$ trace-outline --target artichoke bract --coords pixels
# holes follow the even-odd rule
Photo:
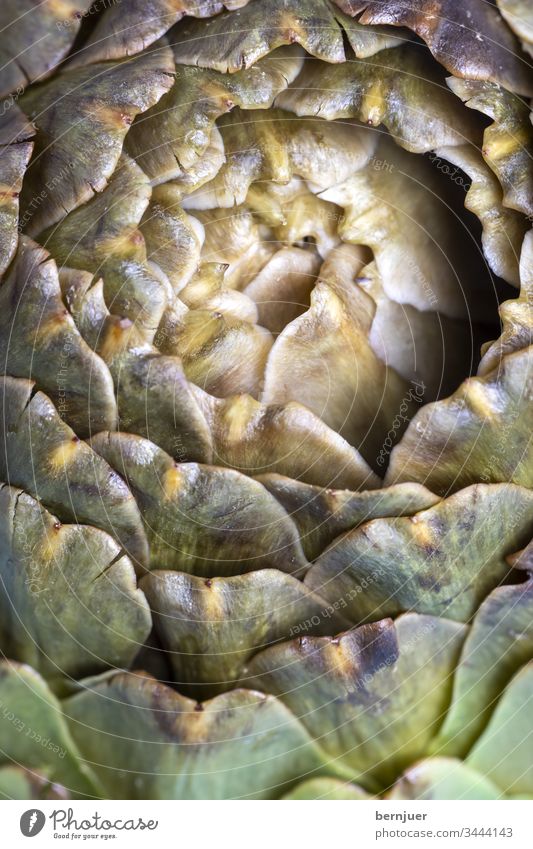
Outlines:
[[[532,734],[533,654],[533,181],[533,13],[526,2],[354,0],[161,0],[106,3],[3,0],[0,16],[0,356],[0,797],[22,799],[533,799],[533,771],[522,741]]]

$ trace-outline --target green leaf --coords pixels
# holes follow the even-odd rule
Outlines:
[[[258,310],[254,301],[243,293],[228,287],[225,280],[226,264],[217,262],[202,262],[197,269],[189,282],[180,292],[180,300],[192,310],[205,309],[221,313],[222,315],[244,320],[253,324],[257,323],[258,315]]]
[[[236,577],[202,580],[196,577],[174,572],[153,572],[143,580],[142,587],[153,611],[155,627],[172,666],[176,683],[181,691],[201,699],[246,683],[242,678],[244,664],[256,652],[275,642],[300,634],[311,635],[336,633],[349,627],[349,621],[343,615],[293,577],[271,569],[262,570]]]
[[[246,394],[220,400],[204,394],[195,393],[213,436],[213,456],[217,464],[232,467],[252,476],[270,473],[277,473],[315,485],[351,489],[376,489],[380,482],[358,452],[310,411],[300,404],[290,402],[282,406],[261,404]]]
[[[531,407],[533,347],[506,355],[496,368],[486,375],[467,379],[450,398],[427,405],[420,409],[409,425],[400,443],[393,449],[386,479],[387,484],[405,481],[418,481],[440,495],[455,491],[476,482],[511,482],[528,487],[533,487],[533,463],[531,459]]]
[[[113,539],[96,528],[79,525],[63,525],[38,502],[19,490],[3,485],[0,489],[0,644],[5,656],[32,666],[59,691],[63,678],[87,676],[110,666],[128,667],[151,630],[150,610],[143,593],[138,590],[132,563]]]
[[[171,0],[121,0],[120,4],[116,0],[98,8],[100,13],[83,46],[70,61],[69,67],[131,56],[145,49],[185,16],[207,17],[217,14],[223,9],[237,9],[246,4],[247,0]]]
[[[159,349],[166,354],[180,357],[187,378],[210,394],[219,397],[225,397],[246,393],[258,398],[261,393],[264,372],[273,341],[271,333],[263,326],[251,323],[246,319],[237,318],[204,308],[187,310],[177,298],[175,304],[167,309],[160,324],[155,340]]]
[[[281,0],[250,0],[244,9],[235,12],[226,12],[208,21],[187,21],[176,30],[177,42],[174,46],[175,57],[178,63],[232,73],[249,68],[260,59],[282,45],[298,43],[309,53],[328,62],[343,62],[345,58],[342,30],[335,17],[335,11],[326,0],[304,0],[298,3]]]
[[[140,228],[146,244],[146,256],[150,263],[155,264],[168,277],[175,293],[180,292],[192,277],[197,268],[204,237],[203,227],[196,219],[189,216],[181,209],[180,202],[181,193],[174,184],[155,187],[152,191],[151,200],[141,221]]]
[[[187,381],[179,357],[162,355],[155,347],[146,342],[144,331],[127,319],[111,316],[107,321],[97,350],[109,367],[115,383],[119,413],[119,429],[148,438],[180,461],[190,461],[211,462],[213,457],[212,437],[201,407],[203,396],[197,397],[193,386]]]
[[[63,0],[59,3],[40,3],[36,5],[32,0],[3,0],[0,10],[0,31],[2,35],[2,42],[0,50],[0,65],[2,69],[2,83],[0,87],[0,96],[25,87],[31,81],[40,80],[49,75],[70,50],[78,32],[82,15],[86,13],[91,4],[90,0]]]
[[[480,607],[466,639],[454,682],[453,700],[445,721],[434,744],[434,752],[464,756],[484,729],[497,701],[511,678],[524,664],[533,659],[533,582],[530,578],[525,584],[502,587],[493,591]]]
[[[306,637],[268,649],[255,656],[249,666],[249,672],[258,687],[279,697],[300,721],[331,758],[348,768],[354,781],[371,791],[389,785],[403,769],[426,754],[449,702],[452,676],[466,631],[465,626],[443,619],[406,613],[393,624],[390,620],[362,626],[335,639]]]
[[[44,503],[63,521],[85,522],[106,531],[119,541],[136,565],[141,568],[148,558],[148,547],[140,515],[134,499],[124,482],[86,443],[81,441],[62,420],[49,398],[41,392],[35,392],[34,384],[30,381],[5,377],[0,383],[0,400],[4,413],[0,421],[0,439],[3,449],[0,455],[0,479],[23,489]]]
[[[19,236],[19,197],[22,187],[22,182],[33,148],[34,129],[17,106],[8,99],[3,105],[0,120],[0,274],[4,274],[15,254]]]
[[[487,728],[466,759],[467,764],[485,775],[496,784],[508,795],[518,796],[522,795],[531,797],[533,793],[533,766],[530,755],[530,743],[533,731],[532,725],[531,698],[533,683],[533,662],[530,662],[513,678],[505,691],[496,708]]]
[[[65,214],[76,208],[104,189],[118,162],[125,136],[135,116],[153,106],[170,87],[173,81],[174,62],[169,47],[163,47],[117,63],[106,62],[77,70],[66,71],[51,80],[29,90],[20,100],[22,108],[35,124],[38,130],[34,159],[29,169],[21,198],[21,209],[28,213],[26,228],[30,235],[38,233],[61,220]]]
[[[424,153],[444,145],[456,145],[481,138],[481,124],[465,113],[446,87],[440,66],[416,46],[408,44],[394,49],[384,50],[368,59],[356,59],[334,66],[317,60],[307,60],[301,73],[288,89],[277,97],[275,105],[294,112],[299,116],[311,115],[329,120],[354,118],[370,126],[385,125],[397,143],[410,152]]]
[[[314,773],[338,774],[335,763],[326,767],[326,758],[301,725],[277,699],[253,691],[235,690],[198,705],[148,676],[128,674],[119,674],[68,699],[64,704],[71,732],[85,757],[92,763],[109,799],[266,799],[279,797],[293,782]]]
[[[341,782],[335,779],[325,778],[318,778],[305,781],[298,785],[282,798],[289,801],[297,800],[365,800],[373,798],[361,788],[355,785]]]
[[[306,585],[332,602],[346,602],[346,614],[352,621],[362,622],[395,615],[408,610],[468,622],[486,596],[509,575],[510,569],[505,557],[520,548],[530,538],[533,519],[533,492],[510,485],[478,486],[464,489],[427,510],[407,518],[379,518],[366,523],[335,540],[320,556],[306,577]]]
[[[236,290],[242,290],[276,253],[276,245],[265,239],[264,229],[247,206],[237,206],[229,212],[225,209],[194,210],[194,215],[204,226],[205,237],[201,258],[203,264],[214,262],[225,266],[224,281],[226,287]]]
[[[151,442],[133,435],[117,433],[101,433],[91,440],[91,447],[124,478],[139,504],[150,546],[150,568],[172,569],[204,576],[239,574],[246,571],[270,567],[297,573],[307,568],[296,529],[282,507],[259,483],[234,470],[190,463],[177,463],[167,454]]]
[[[83,338],[93,350],[97,350],[110,315],[104,298],[102,278],[95,279],[91,273],[66,267],[59,269],[59,279],[63,300],[71,314],[78,329]]]
[[[286,185],[292,177],[299,176],[311,183],[316,191],[324,190],[347,178],[355,171],[367,164],[373,153],[377,139],[368,129],[349,122],[335,124],[312,118],[297,118],[285,111],[278,109],[245,111],[237,108],[219,119],[218,126],[222,135],[226,160],[212,181],[186,197],[183,202],[185,208],[191,210],[203,210],[221,207],[228,208],[244,203],[250,186],[255,183],[273,182]]]
[[[390,516],[395,517],[414,514],[438,504],[439,498],[420,485],[407,483],[373,491],[357,492],[342,490],[325,489],[275,474],[267,474],[258,478],[262,484],[284,507],[297,527],[303,548],[309,560],[314,560],[339,535],[373,519]]]
[[[22,237],[16,257],[0,287],[0,355],[5,371],[13,377],[23,377],[35,380],[38,387],[48,393],[55,404],[61,411],[63,418],[82,438],[103,428],[115,429],[118,417],[112,379],[108,369],[101,359],[91,350],[78,331],[64,304],[56,265],[47,252],[27,238]]]
[[[389,25],[408,27],[424,40],[435,57],[447,70],[459,77],[492,81],[524,95],[533,95],[533,83],[516,38],[504,25],[497,11],[488,3],[468,2],[457,4],[456,0],[440,0],[437,13],[433,0],[418,0],[414,2],[403,0],[333,0],[344,11],[353,15],[365,8],[359,20],[364,25]]]
[[[516,210],[531,218],[533,214],[533,129],[530,119],[530,109],[521,98],[492,83],[450,78],[448,84],[454,93],[463,100],[470,109],[474,109],[490,117],[494,122],[484,130],[482,153],[485,161],[498,178],[503,190],[503,202],[506,206]]]
[[[106,188],[86,203],[66,216],[55,226],[39,235],[39,240],[45,244],[56,260],[66,266],[88,271],[104,277],[104,296],[111,312],[135,322],[148,342],[152,339],[172,292],[169,282],[161,273],[147,265],[148,257],[144,238],[138,227],[149,202],[151,190],[147,177],[130,158],[123,154]]]
[[[421,761],[408,769],[396,783],[392,789],[387,795],[387,799],[394,801],[413,800],[496,800],[502,798],[501,790],[489,780],[461,761],[449,758],[434,758]]]
[[[134,125],[127,137],[126,147],[154,183],[162,183],[189,173],[208,148],[217,119],[235,106],[245,109],[266,109],[272,106],[275,97],[295,79],[304,64],[303,51],[294,45],[276,51],[249,69],[228,75],[217,71],[177,64],[175,83],[168,93]]]
[[[52,781],[62,785],[75,796],[100,795],[100,790],[95,775],[80,759],[78,751],[64,718],[60,704],[50,691],[42,678],[28,666],[3,660],[0,664],[0,761],[6,764],[23,765],[32,770],[45,771]]]

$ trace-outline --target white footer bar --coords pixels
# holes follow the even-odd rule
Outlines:
[[[236,849],[353,849],[400,847],[427,849],[450,846],[459,847],[508,847],[512,849],[531,849],[533,845],[533,801],[377,802],[373,801],[265,802],[241,801],[106,801],[38,802],[33,808],[29,802],[6,801],[1,803],[2,830],[1,845],[7,847],[31,846],[37,849],[68,844],[126,847],[183,847],[187,849],[216,849],[227,846]]]

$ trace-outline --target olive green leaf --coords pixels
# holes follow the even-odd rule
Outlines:
[[[373,798],[360,787],[331,778],[316,778],[302,782],[282,797],[286,800],[364,800]]]
[[[437,171],[430,162],[403,151],[390,138],[382,137],[376,149],[375,156],[344,181],[321,193],[321,197],[343,207],[345,214],[339,226],[339,234],[347,242],[366,245],[372,249],[385,292],[391,300],[414,306],[421,311],[434,310],[454,318],[465,318],[466,304],[463,288],[458,282],[456,268],[461,268],[460,251],[464,251],[459,224],[447,205]]]
[[[304,312],[310,303],[310,298],[320,267],[319,257],[313,252],[297,247],[286,246],[275,252],[259,272],[244,289],[244,293],[256,303],[259,324],[276,334],[281,333],[286,325]]]
[[[390,465],[385,479],[387,484],[405,481],[419,481],[438,494],[445,494],[477,482],[511,482],[528,487],[533,486],[533,471],[531,435],[531,400],[533,369],[533,347],[505,355],[498,367],[485,376],[468,378],[450,398],[423,406],[411,421],[400,442],[392,451]]]
[[[110,666],[128,667],[151,630],[150,610],[143,593],[138,590],[132,563],[113,539],[96,528],[79,525],[63,525],[38,502],[20,490],[3,485],[0,489],[0,645],[5,656],[30,665],[59,689],[64,677],[83,677]]]
[[[531,7],[528,0],[496,0],[500,12],[516,35],[529,45],[533,43],[533,19]]]
[[[2,69],[2,81],[0,85],[0,96],[23,89],[30,82],[42,79],[49,75],[67,54],[76,37],[82,16],[88,10],[92,0],[61,0],[61,2],[42,2],[37,4],[32,0],[3,0],[0,9],[0,31],[2,35],[2,42],[0,50],[0,65]]]
[[[432,281],[423,277],[421,268],[404,256],[410,270],[404,272],[404,280],[410,275],[418,290],[428,295],[430,309],[420,309],[408,303],[399,303],[403,293],[395,293],[394,287],[398,272],[392,265],[387,271],[391,275],[387,282],[382,277],[374,260],[364,266],[348,288],[349,293],[356,285],[362,297],[367,296],[372,318],[368,331],[368,342],[375,355],[394,372],[410,383],[389,419],[397,438],[407,414],[414,404],[429,401],[453,391],[464,376],[466,365],[477,359],[483,319],[490,322],[493,318],[493,305],[483,289],[483,299],[480,303],[481,289],[485,283],[465,276],[464,271],[468,264],[463,264],[462,281],[456,279],[457,288],[463,285],[464,304],[468,303],[474,311],[469,321],[450,318],[440,312],[437,291],[432,289]],[[336,276],[340,258],[347,250],[347,245],[332,254],[324,264]],[[398,237],[398,260],[402,258],[402,239]],[[388,384],[381,384],[384,396],[389,389]],[[369,250],[360,246],[351,246],[353,250]]]
[[[213,440],[213,463],[234,468],[253,476],[270,473],[277,473],[315,485],[351,489],[376,489],[381,482],[356,450],[339,435],[326,426],[318,417],[301,405],[293,402],[282,405],[262,405],[246,394],[227,399],[217,399],[197,390],[195,394],[210,428]]]
[[[451,692],[451,678],[465,633],[465,626],[443,619],[415,614],[405,614],[393,623],[389,620],[362,626],[335,639],[307,637],[267,649],[254,657],[247,671],[257,687],[278,696],[330,756],[350,769],[353,780],[372,792],[393,782],[400,771],[425,754],[447,707]]]
[[[177,62],[187,65],[213,69],[225,73],[248,69],[257,61],[282,45],[298,43],[310,54],[329,62],[343,62],[345,58],[342,27],[337,23],[334,10],[327,0],[305,0],[299,3],[285,0],[250,0],[244,8],[237,12],[226,12],[205,22],[192,20],[182,24],[173,35],[176,39],[174,51]]]
[[[323,418],[355,444],[364,439],[363,453],[378,455],[391,427],[397,439],[417,404],[452,390],[464,375],[465,364],[474,355],[475,328],[462,321],[448,318],[432,309],[424,310],[394,300],[392,279],[386,288],[374,261],[362,267],[367,257],[367,248],[344,244],[331,252],[320,269],[319,281],[311,295],[312,308],[287,327],[276,341],[268,361],[263,401],[280,400],[289,389],[288,370],[309,371],[309,382],[291,380],[292,398],[306,404],[316,412],[323,410]],[[336,422],[327,418],[332,414],[337,416]]]
[[[202,18],[217,14],[223,9],[237,9],[245,5],[248,0],[227,0],[223,2],[216,0],[147,0],[123,0],[119,3],[115,1],[105,4],[88,38],[70,61],[70,66],[84,65],[109,59],[117,59],[135,54],[143,50],[158,39],[178,21],[186,15]]]
[[[409,32],[388,27],[364,27],[325,0],[306,0],[298,3],[293,0],[249,0],[245,9],[237,13],[225,13],[205,23],[192,21],[183,24],[172,33],[178,37],[175,53],[177,61],[184,64],[233,73],[243,69],[249,69],[260,59],[282,45],[298,43],[310,54],[327,62],[343,62],[346,58],[343,42],[344,36],[357,57],[370,56],[385,48],[400,45],[409,37]]]
[[[453,699],[449,712],[434,744],[434,752],[464,756],[483,730],[498,699],[511,678],[524,664],[533,659],[533,582],[530,578],[527,583],[502,587],[493,591],[480,607],[464,645],[460,663],[455,677]]]
[[[285,111],[278,109],[245,111],[237,108],[221,117],[217,123],[223,138],[226,161],[212,181],[186,197],[183,202],[185,209],[196,210],[232,207],[244,203],[249,187],[256,181],[287,184],[293,176],[302,176],[318,190],[324,190],[347,178],[369,162],[377,141],[376,135],[367,128],[349,122],[333,123],[311,118],[297,118]]]
[[[181,301],[192,310],[199,309],[205,309],[255,324],[258,320],[258,308],[254,301],[243,293],[227,287],[225,283],[225,272],[227,267],[224,263],[202,262],[188,284],[180,292],[179,296]],[[155,339],[156,345],[158,340],[157,335]]]
[[[335,609],[293,577],[272,569],[264,569],[236,577],[202,580],[196,577],[175,572],[157,571],[145,577],[141,585],[153,611],[155,626],[164,648],[168,652],[175,680],[180,690],[200,700],[239,685],[246,686],[246,681],[241,678],[244,664],[257,651],[273,643],[299,634],[316,635],[336,633],[349,627],[350,623]]]
[[[520,278],[521,284],[519,297],[504,302],[499,309],[503,329],[500,337],[496,341],[485,344],[482,348],[483,355],[478,368],[478,375],[485,376],[498,366],[504,356],[515,351],[523,349],[533,344],[533,231],[529,231],[524,238],[520,258]]]
[[[259,483],[233,470],[188,463],[177,463],[166,453],[148,440],[128,434],[114,433],[100,433],[91,442],[91,447],[126,480],[139,505],[150,544],[150,568],[174,569],[204,576],[240,574],[245,571],[270,567],[297,573],[306,568],[307,562],[303,554],[296,529],[283,508]]]
[[[446,172],[447,165],[441,161],[446,160],[466,173],[472,182],[469,186],[461,178],[461,185],[467,189],[465,207],[477,216],[482,226],[482,245],[485,258],[492,271],[513,285],[519,286],[519,265],[518,261],[522,242],[528,226],[527,220],[518,212],[503,205],[501,187],[498,180],[481,155],[473,146],[441,147],[435,153],[434,164]]]
[[[448,84],[452,91],[465,102],[468,107],[483,113],[492,119],[493,123],[484,130],[482,153],[485,161],[496,175],[503,189],[503,203],[507,206],[531,217],[533,213],[533,128],[530,121],[530,109],[521,98],[492,83],[450,78]]]
[[[198,220],[186,214],[180,207],[180,191],[170,184],[156,187],[152,192],[151,201],[140,224],[140,229],[146,243],[147,256],[150,262],[155,264],[166,274],[172,285],[174,292],[179,292],[189,281],[196,270],[200,257],[200,253],[204,238],[203,227]]]
[[[123,153],[119,158],[117,167],[106,187],[88,202],[64,216],[58,224],[42,232],[39,238],[62,264],[98,273],[109,257],[117,256],[140,261],[146,260],[144,240],[139,235],[137,228],[148,205],[152,191],[147,177],[134,161]]]
[[[466,760],[467,764],[485,775],[496,784],[509,796],[533,796],[533,766],[530,755],[530,743],[533,733],[532,723],[531,696],[533,689],[533,661],[519,671],[509,684],[497,705],[486,730],[474,746]]]
[[[304,63],[303,51],[295,45],[287,48],[281,48],[265,58],[248,70],[228,75],[202,68],[177,65],[175,83],[169,92],[134,124],[127,137],[126,147],[154,183],[175,179],[195,166],[208,147],[216,120],[235,106],[245,109],[267,109],[272,105],[274,98],[296,78]]]
[[[273,343],[272,335],[265,327],[256,325],[244,320],[206,309],[187,310],[181,303],[181,308],[168,308],[164,315],[156,335],[157,345],[162,353],[180,357],[184,372],[188,379],[212,395],[223,397],[247,393],[256,398],[260,397],[267,360]]]
[[[231,209],[194,210],[194,216],[203,224],[205,236],[201,257],[202,263],[218,263],[227,266],[224,276],[225,286],[234,289],[243,289],[265,265],[270,258],[275,254],[277,246],[264,238],[263,228],[247,206],[240,205]],[[304,258],[299,254],[301,263]]]
[[[512,485],[474,485],[411,517],[374,519],[338,538],[318,559],[306,577],[306,585],[332,602],[344,599],[347,603],[346,614],[354,621],[361,622],[398,614],[408,610],[467,622],[489,592],[505,579],[511,570],[505,558],[529,539],[533,522],[533,492]]]
[[[451,678],[465,634],[465,626],[449,620],[415,614],[405,614],[393,623],[389,620],[362,626],[333,640],[326,638],[304,638],[267,649],[254,657],[249,666],[248,672],[259,688],[279,696],[330,756],[349,768],[355,781],[371,792],[390,784],[400,771],[425,754],[447,707],[451,692]]]
[[[102,278],[95,279],[92,273],[62,266],[59,270],[59,279],[63,300],[69,311],[82,337],[93,350],[97,350],[99,346],[110,316],[104,297],[104,287]]]
[[[71,798],[69,794],[61,784],[52,783],[45,773],[28,770],[18,766],[2,766],[0,770],[0,799],[33,800],[65,800]]]
[[[52,781],[63,785],[67,791],[75,796],[101,795],[96,777],[87,765],[82,762],[62,712],[61,706],[40,675],[29,666],[13,662],[2,660],[0,664],[0,763],[22,766],[32,770],[44,771]]]
[[[503,798],[501,790],[487,778],[466,764],[451,758],[430,758],[422,761],[409,768],[402,776],[387,795],[387,799],[396,801],[405,800],[494,800]]]
[[[107,187],[88,202],[66,216],[59,224],[40,234],[39,239],[59,262],[66,266],[90,271],[104,278],[104,298],[112,313],[135,321],[148,340],[152,339],[172,291],[169,281],[156,269],[148,267],[145,240],[138,226],[149,202],[151,191],[148,179],[134,161],[123,154]]]
[[[533,278],[531,274],[533,254],[533,239],[527,233],[523,243],[520,263],[522,284],[519,297],[504,302],[500,305],[498,310],[501,320],[500,328],[502,332],[496,340],[484,342],[480,347],[481,357],[478,367],[477,374],[483,377],[498,369],[506,355],[528,348],[533,342],[531,305],[532,301],[532,291]]]
[[[419,484],[404,483],[384,489],[362,492],[353,492],[342,490],[325,489],[275,474],[267,474],[257,477],[263,486],[281,503],[297,527],[302,545],[308,559],[312,561],[338,536],[372,519],[384,517],[397,517],[414,514],[438,504],[439,498]]]
[[[287,90],[277,97],[275,104],[300,116],[310,115],[330,120],[355,118],[370,126],[385,125],[399,145],[412,152],[424,153],[443,145],[456,145],[481,138],[480,124],[465,112],[446,87],[440,66],[413,44],[386,50],[368,59],[356,59],[334,66],[317,60],[307,60],[302,72]]]
[[[357,58],[366,58],[376,55],[381,51],[394,47],[399,47],[407,41],[412,40],[412,34],[405,28],[386,26],[371,27],[367,25],[363,26],[349,15],[339,11],[333,6],[333,10],[336,19],[344,31],[344,35]],[[351,54],[345,61],[351,61]]]
[[[213,179],[225,162],[224,145],[220,130],[215,126],[211,133],[207,147],[203,153],[190,168],[181,170],[172,180],[173,187],[180,192],[182,197],[192,193]]]
[[[133,321],[141,333],[145,342],[152,341],[164,311],[173,294],[169,280],[154,264],[141,262],[134,259],[113,257],[111,256],[105,265],[104,276],[104,292],[110,312],[127,320]]]
[[[173,83],[174,62],[169,47],[163,47],[117,63],[108,62],[64,73],[48,82],[32,88],[19,100],[23,109],[36,125],[38,130],[34,157],[28,171],[21,199],[21,207],[26,213],[26,230],[32,235],[61,220],[65,214],[79,206],[104,189],[118,162],[125,136],[135,116],[155,104]]]
[[[326,767],[327,759],[305,730],[279,700],[256,692],[237,689],[199,705],[146,675],[118,674],[68,699],[63,705],[72,735],[104,786],[107,798],[154,799],[227,799],[238,798],[261,799],[276,798],[297,780],[318,773],[343,774],[334,762]]]
[[[56,264],[46,251],[23,236],[16,257],[0,288],[0,357],[5,371],[15,377],[25,377],[35,380],[39,388],[47,392],[64,418],[82,438],[103,428],[114,429],[118,419],[112,378],[107,367],[85,342],[63,302]]]
[[[385,0],[333,0],[344,12],[354,15],[365,9],[358,22],[364,25],[389,25],[407,27],[425,41],[435,58],[449,71],[459,77],[492,81],[524,95],[533,95],[533,84],[528,66],[520,50],[519,44],[512,32],[505,27],[498,12],[489,3],[467,2],[459,4],[454,0],[440,0],[438,7],[430,0]]]
[[[145,563],[148,558],[148,549],[140,515],[134,498],[121,478],[86,443],[81,441],[61,418],[49,398],[41,392],[36,392],[34,382],[6,377],[0,383],[0,398],[2,413],[0,420],[0,439],[3,449],[0,455],[0,479],[24,490],[41,501],[63,521],[85,522],[106,531],[119,541],[136,565]]]
[[[106,321],[98,351],[109,367],[115,383],[119,415],[119,429],[148,438],[177,459],[204,462],[212,462],[212,436],[193,386],[187,381],[179,358],[162,354],[154,347],[145,342],[144,334],[128,320],[113,316]]]
[[[300,244],[312,238],[316,244],[316,250],[322,258],[326,258],[332,249],[338,246],[340,240],[337,234],[337,224],[342,216],[341,210],[334,205],[326,202],[311,192],[306,183],[299,178],[294,178],[286,184],[270,183],[256,183],[250,187],[246,200],[247,206],[259,216],[262,221],[271,227],[276,240],[286,245]]]
[[[0,274],[4,273],[16,252],[20,222],[19,221],[19,196],[22,186],[22,180],[32,152],[34,131],[19,108],[13,102],[0,118]]]
[[[373,463],[408,390],[406,382],[377,356],[370,345],[369,336],[374,314],[374,303],[354,282],[363,264],[356,247],[344,245],[334,251],[321,267],[319,280],[312,290],[310,308],[289,323],[277,338],[268,356],[262,401],[269,404],[281,404],[296,401],[306,406],[360,451],[368,463]],[[274,291],[271,299],[284,307],[281,294]],[[256,280],[244,291],[254,297]],[[268,288],[263,297],[267,300]]]

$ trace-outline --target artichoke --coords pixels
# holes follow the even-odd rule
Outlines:
[[[533,692],[533,240],[532,13],[526,1],[374,0],[128,0],[91,6],[90,0],[3,0],[0,16],[2,73],[0,83],[0,302],[1,402],[0,501],[0,795],[5,798],[230,799],[533,799],[533,770],[522,742],[533,731],[528,702]]]

